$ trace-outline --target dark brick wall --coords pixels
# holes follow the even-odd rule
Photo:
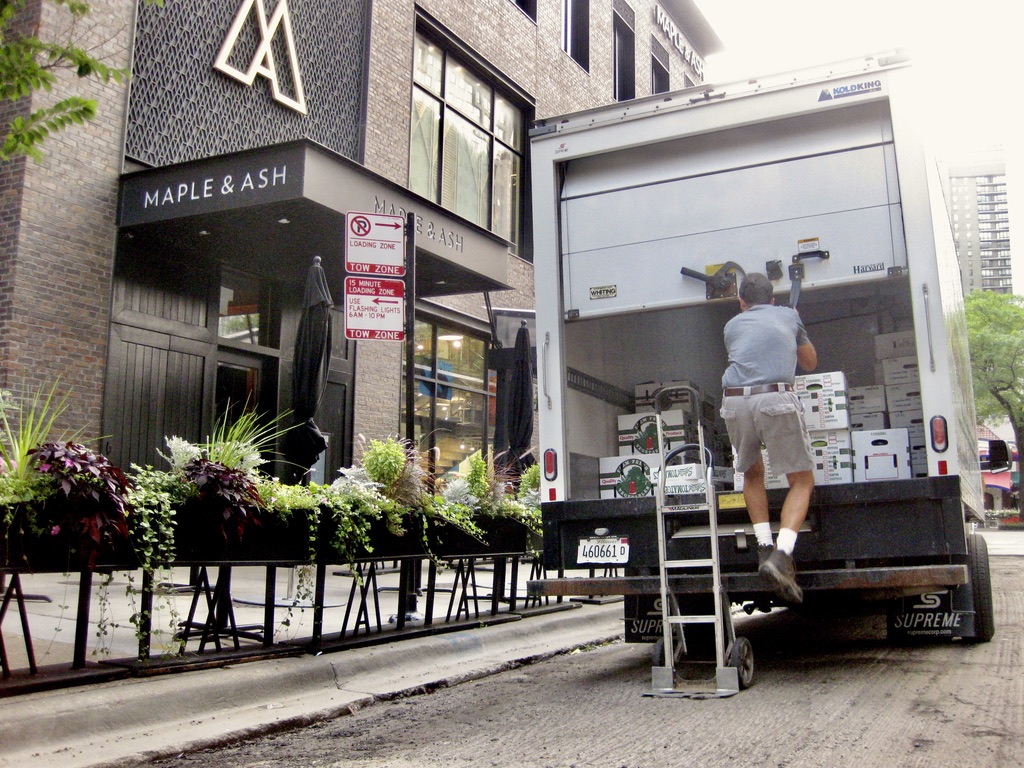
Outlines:
[[[0,291],[0,349],[3,386],[21,395],[48,388],[60,377],[60,393],[70,392],[69,409],[59,427],[82,432],[83,439],[99,437],[113,254],[115,205],[123,136],[126,94],[124,85],[96,83],[62,71],[52,93],[33,94],[31,106],[35,110],[71,93],[98,100],[99,112],[96,120],[52,136],[43,144],[44,161],[20,160],[5,164],[1,171],[4,277]],[[134,0],[95,0],[87,23],[78,24],[82,44],[114,66],[128,66]],[[68,14],[50,3],[34,3],[33,8],[42,10],[40,37],[59,38],[67,34]]]

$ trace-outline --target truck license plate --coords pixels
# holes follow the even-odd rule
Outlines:
[[[580,539],[577,557],[577,563],[599,563],[624,564],[628,562],[629,552],[629,543],[627,537],[602,537],[596,538]]]

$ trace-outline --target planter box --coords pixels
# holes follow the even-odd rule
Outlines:
[[[0,522],[0,569],[30,573],[58,573],[87,571],[133,570],[139,567],[139,561],[131,542],[126,538],[116,541],[110,551],[100,552],[91,568],[86,555],[81,551],[73,531],[69,531],[65,523],[56,534],[52,529],[37,534],[31,531],[23,510],[18,510],[10,526]],[[61,502],[51,502],[55,507],[48,506],[36,518],[41,521],[58,520],[66,518],[66,511],[59,506]]]
[[[424,539],[422,518],[412,517],[405,521],[405,534],[399,537],[389,531],[383,520],[374,520],[370,529],[370,542],[372,549],[363,549],[356,553],[356,561],[375,561],[409,557],[440,557],[483,556],[504,553],[517,553],[538,550],[542,547],[528,527],[518,521],[508,518],[480,518],[477,525],[485,532],[483,541],[457,527],[434,519],[426,520],[426,543]],[[320,531],[318,538],[318,560],[327,563],[341,563],[346,559],[331,547],[330,543],[336,531],[336,524],[330,513],[322,513]]]
[[[305,563],[310,561],[310,532],[307,514],[302,510],[295,511],[286,525],[279,517],[263,512],[256,517],[259,523],[247,525],[240,539],[230,534],[226,541],[220,522],[221,512],[197,501],[192,501],[175,510],[175,563],[227,564],[231,563],[284,564]]]

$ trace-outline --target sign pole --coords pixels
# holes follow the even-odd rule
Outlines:
[[[406,228],[405,315],[405,434],[410,446],[416,446],[415,429],[415,305],[416,298],[415,283],[415,214],[409,212],[407,216]],[[406,588],[404,611],[400,609],[396,618],[396,629],[403,629],[407,618],[418,618],[417,592],[421,581],[421,559],[403,559],[401,567],[410,569],[402,580]]]

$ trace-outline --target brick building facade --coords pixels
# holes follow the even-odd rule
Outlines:
[[[341,309],[340,247],[322,232],[293,230],[285,239],[259,239],[254,224],[262,213],[285,221],[279,201],[245,209],[127,214],[132,182],[163,184],[175,175],[206,178],[228,157],[259,163],[263,149],[286,145],[301,164],[303,187],[291,210],[337,235],[354,186],[366,185],[369,200],[391,200],[480,253],[457,252],[423,241],[425,263],[449,272],[449,286],[417,301],[416,318],[436,338],[454,329],[483,350],[492,345],[488,306],[527,311],[534,304],[526,185],[529,157],[526,131],[531,120],[701,83],[703,58],[720,43],[691,0],[481,0],[469,14],[460,0],[195,0],[166,0],[163,9],[126,0],[95,0],[84,41],[112,65],[133,68],[131,86],[105,85],[61,74],[61,87],[98,100],[98,118],[49,138],[42,163],[18,158],[0,166],[0,387],[24,395],[60,379],[71,403],[64,426],[104,437],[103,448],[119,463],[154,461],[160,435],[176,433],[198,439],[207,433],[217,413],[221,371],[259,370],[267,410],[286,410],[301,283],[315,246],[331,269],[335,306]],[[415,73],[427,45],[451,72],[466,67],[461,84],[493,99],[494,110],[510,104],[519,121],[510,144],[519,154],[513,177],[513,237],[497,230],[497,165],[487,167],[490,198],[473,200],[484,212],[480,221],[466,220],[445,202],[448,156],[439,157],[438,199],[429,201],[412,191],[410,133],[417,97],[432,98]],[[333,356],[339,372],[324,406],[333,441],[328,465],[335,467],[352,458],[354,440],[402,433],[403,344],[344,340],[339,310]],[[217,328],[229,296],[239,296],[250,279],[274,299],[273,315],[263,316],[262,340],[242,343]],[[240,70],[259,48],[261,12],[267,25],[277,19],[262,70],[249,85],[213,66],[235,22],[240,24],[228,64]],[[38,12],[43,36],[58,36],[67,24],[65,13],[48,2],[30,0],[26,24]],[[435,401],[460,379],[435,359],[417,394]],[[474,438],[491,438],[494,388],[485,375],[469,388],[484,406]],[[465,136],[490,143],[495,157],[506,138],[495,122],[493,128],[469,126]],[[459,104],[443,94],[437,100],[454,125]],[[290,71],[286,28],[289,24],[297,63]],[[50,102],[56,95],[34,94],[31,108]],[[276,98],[270,80],[275,73],[286,98]],[[288,105],[304,95],[306,112]],[[5,106],[3,116],[30,105]],[[319,179],[321,167],[337,176]]]

